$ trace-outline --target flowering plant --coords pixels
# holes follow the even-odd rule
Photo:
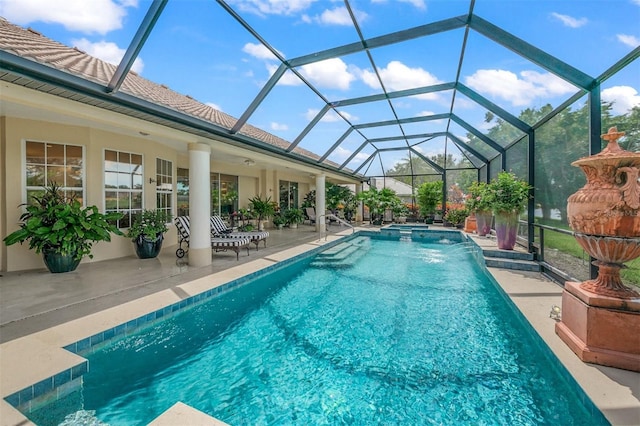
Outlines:
[[[144,210],[134,215],[133,221],[129,229],[126,234],[126,236],[134,241],[142,237],[153,239],[157,238],[158,234],[163,234],[168,231],[167,224],[171,219],[170,214],[163,210]]]
[[[490,195],[488,192],[488,184],[484,182],[473,182],[469,188],[469,192],[466,197],[465,205],[470,212],[490,211],[492,207],[491,204]]]
[[[526,182],[518,178],[514,173],[503,171],[487,185],[487,191],[491,207],[495,214],[504,213],[514,213],[519,214],[523,212],[526,203],[530,196],[529,191],[532,187]]]
[[[468,215],[468,211],[464,208],[453,208],[446,211],[444,216],[444,220],[454,225],[458,225],[464,222]]]

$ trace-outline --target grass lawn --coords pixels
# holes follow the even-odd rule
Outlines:
[[[571,255],[579,259],[588,256],[577,242],[573,236],[563,234],[547,230],[544,230],[545,249],[552,248]],[[635,260],[625,263],[626,269],[621,270],[621,276],[624,284],[628,285],[632,285],[640,287],[640,258],[636,258]],[[566,225],[554,220],[544,221],[546,225],[569,230],[571,229]],[[538,238],[538,234],[536,234],[536,242]]]

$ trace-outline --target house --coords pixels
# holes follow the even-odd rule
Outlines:
[[[327,179],[337,183],[358,183],[349,173],[336,172],[313,153],[297,147],[291,150],[288,142],[248,124],[232,136],[229,131],[238,122],[235,118],[162,85],[143,78],[133,72],[127,73],[118,91],[109,92],[108,87],[116,72],[116,67],[76,49],[54,41],[35,31],[17,26],[0,18],[0,147],[0,185],[3,195],[0,199],[0,237],[4,238],[18,228],[22,205],[48,181],[55,180],[70,194],[74,195],[86,205],[96,205],[102,211],[118,211],[125,214],[118,227],[127,228],[133,214],[143,209],[165,209],[174,215],[199,212],[201,217],[207,217],[212,213],[247,207],[249,198],[260,195],[279,202],[285,191],[283,200],[299,205],[304,195]],[[16,271],[43,267],[42,259],[24,245],[6,246],[0,243],[0,271]],[[132,255],[135,251],[130,241],[123,237],[114,237],[110,243],[101,242],[93,247],[94,259],[84,258],[83,263]],[[191,247],[190,264],[205,265],[211,262],[210,248],[205,238],[199,247]],[[174,229],[166,234],[165,247],[178,243]],[[237,198],[225,197],[235,191]],[[292,201],[289,192],[299,198]]]

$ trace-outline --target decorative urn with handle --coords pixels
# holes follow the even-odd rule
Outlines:
[[[568,211],[569,223],[579,244],[595,259],[594,263],[598,268],[598,276],[594,279],[581,282],[566,281],[562,295],[561,319],[556,323],[555,330],[558,335],[582,361],[640,372],[640,294],[622,283],[620,274],[623,264],[640,256],[640,154],[626,151],[619,147],[617,140],[625,134],[614,127],[601,137],[608,142],[607,147],[598,154],[572,162],[583,170],[588,180],[585,186],[568,198]]]
[[[639,293],[623,285],[620,276],[620,269],[624,267],[623,263],[628,262],[640,256],[640,153],[633,153],[622,149],[616,141],[625,134],[613,127],[601,137],[608,142],[607,147],[598,154],[575,161],[572,165],[579,166],[585,174],[588,181],[585,186],[569,197],[567,209],[569,224],[575,233],[575,237],[584,250],[596,259],[595,263],[599,268],[598,278],[581,283],[582,288],[596,294],[613,297],[629,299],[640,297]]]

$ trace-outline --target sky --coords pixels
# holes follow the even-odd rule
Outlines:
[[[360,41],[343,1],[317,0],[228,0],[227,4],[270,46],[271,50],[238,23],[219,3],[213,0],[170,0],[132,68],[137,74],[239,118],[283,60],[289,60]],[[291,71],[285,74],[249,119],[249,123],[293,142],[327,102],[335,102],[342,117],[330,111],[302,140],[299,146],[321,155],[352,125],[452,112],[480,130],[492,125],[484,122],[485,110],[459,92],[452,107],[452,91],[443,91],[375,103],[340,106],[337,102],[381,93],[381,81],[388,92],[455,81],[461,55],[464,29],[457,29],[369,50],[300,66],[297,70],[321,95],[312,90]],[[476,0],[474,14],[595,78],[640,45],[640,0]],[[0,0],[0,16],[23,27],[32,27],[48,37],[114,64],[118,64],[151,3],[146,0]],[[460,81],[515,116],[525,109],[559,105],[579,89],[475,31],[470,31],[460,73]],[[352,0],[350,4],[363,37],[367,39],[469,13],[469,0]],[[602,100],[614,102],[613,114],[623,114],[640,104],[640,60],[635,60],[628,68],[606,81],[602,87]],[[398,126],[378,126],[351,133],[328,157],[339,164],[351,156],[366,138],[373,139],[397,136]],[[406,126],[405,135],[443,131],[442,119]],[[444,139],[436,138],[415,147],[427,155],[443,151]],[[348,164],[353,170],[373,152],[368,146]],[[454,126],[450,130],[465,140],[465,129]],[[380,142],[378,146],[393,147],[406,142]],[[404,154],[386,154],[391,164]]]

